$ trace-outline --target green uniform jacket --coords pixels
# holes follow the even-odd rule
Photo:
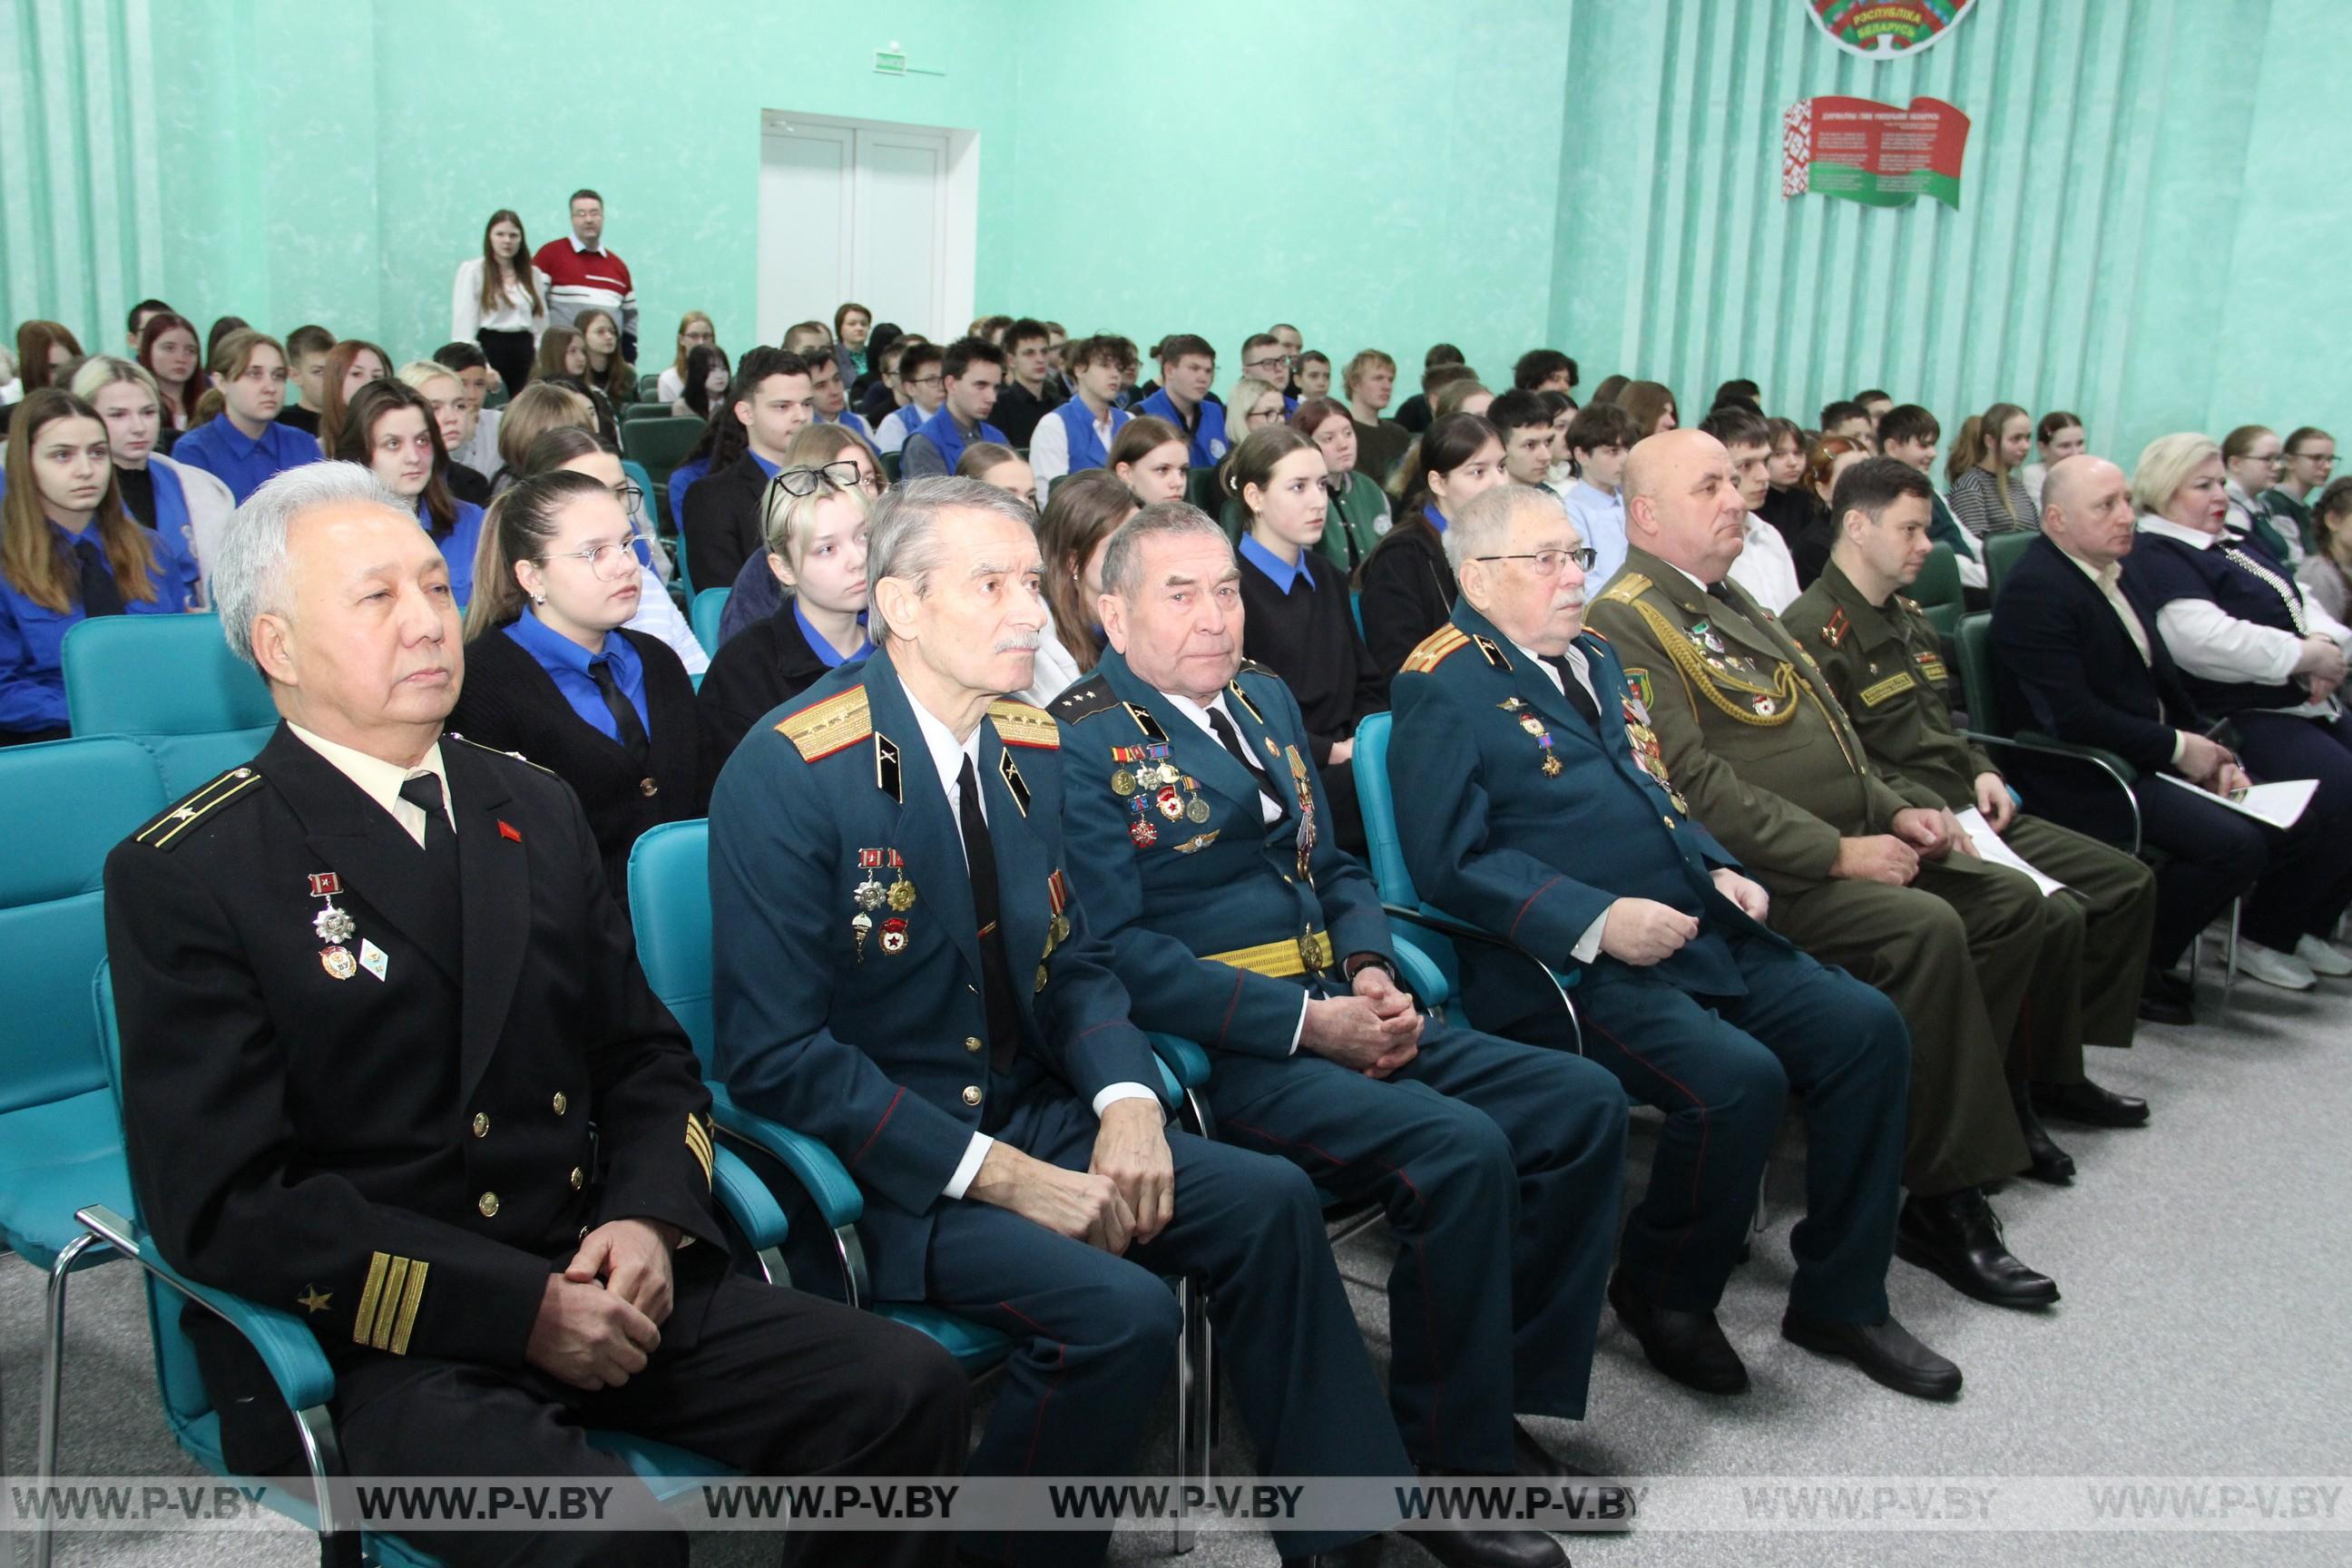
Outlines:
[[[1883,607],[1872,605],[1833,560],[1812,586],[1789,606],[1784,625],[1814,661],[1892,788],[1913,802],[1965,809],[1975,804],[1975,777],[2000,770],[1955,724],[1944,695],[1948,676],[1937,634],[1916,603],[1896,594]]]
[[[1588,624],[1611,641],[1637,694],[1651,712],[1668,771],[1703,825],[1774,892],[1801,890],[1828,880],[1841,838],[1888,832],[1894,815],[1913,805],[1941,804],[1905,796],[1876,773],[1826,680],[1772,616],[1734,583],[1721,584],[1726,600],[1714,599],[1681,571],[1638,547],[1588,611]]]

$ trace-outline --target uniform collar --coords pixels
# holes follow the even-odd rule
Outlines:
[[[513,638],[541,665],[558,664],[585,677],[596,659],[612,658],[613,633],[606,633],[604,650],[593,655],[575,642],[550,627],[538,618],[532,606],[526,604],[512,628]]]
[[[1890,595],[1887,605],[1873,605],[1833,559],[1827,563],[1816,583],[1833,602],[1845,612],[1860,640],[1865,647],[1901,639],[1894,605],[1900,593]]]
[[[1307,568],[1304,550],[1297,563],[1286,562],[1249,533],[1244,533],[1238,543],[1237,553],[1265,574],[1286,596],[1300,581],[1311,591],[1316,587],[1315,579]]]
[[[407,780],[421,773],[430,773],[441,784],[444,813],[455,828],[456,817],[441,747],[436,741],[415,767],[404,767],[325,738],[289,721],[286,729],[336,769],[397,822],[402,804],[401,787]]]

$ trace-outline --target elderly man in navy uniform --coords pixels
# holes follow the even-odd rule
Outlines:
[[[1399,1244],[1390,1272],[1391,1402],[1409,1453],[1430,1472],[1559,1476],[1563,1470],[1512,1417],[1515,1411],[1580,1419],[1622,1180],[1624,1096],[1607,1075],[1570,1053],[1525,1046],[1424,1018],[1402,985],[1380,898],[1363,867],[1331,842],[1297,701],[1276,675],[1242,658],[1244,613],[1233,546],[1205,512],[1177,500],[1147,507],[1111,537],[1103,563],[1102,621],[1111,646],[1095,673],[1051,704],[1062,726],[1067,840],[1079,891],[1146,1027],[1193,1037],[1213,1054],[1206,1096],[1225,1141],[1294,1161],[1329,1193],[1381,1203]],[[1523,1562],[1561,1561],[1549,1539],[1528,1531]]]
[[[579,802],[551,773],[440,733],[463,677],[459,624],[442,556],[407,508],[358,465],[322,462],[274,478],[232,520],[210,578],[230,645],[266,676],[283,721],[258,757],[211,783],[115,849],[106,868],[108,940],[121,1033],[127,1147],[144,1219],[163,1256],[195,1279],[299,1314],[335,1365],[337,1434],[355,1476],[557,1476],[605,1480],[625,1489],[602,1531],[406,1534],[450,1563],[685,1563],[687,1545],[619,1459],[589,1445],[592,1426],[652,1436],[758,1474],[950,1475],[966,1442],[964,1379],[950,1358],[909,1330],[733,1273],[712,1204],[710,1104],[688,1042],[646,986]],[[188,1322],[232,1468],[263,1476],[300,1470],[293,1423],[246,1342],[192,1308]],[[812,1537],[821,1561],[945,1563],[947,1536]]]
[[[1409,656],[1396,682],[1391,773],[1399,797],[1415,803],[1399,822],[1402,847],[1419,892],[1439,907],[1510,937],[1575,976],[1587,1050],[1638,1098],[1667,1113],[1646,1192],[1628,1221],[1611,1300],[1655,1366],[1690,1387],[1725,1394],[1746,1387],[1747,1371],[1714,1316],[1752,1212],[1759,1181],[1791,1089],[1806,1102],[1808,1212],[1790,1238],[1798,1265],[1781,1331],[1798,1344],[1852,1360],[1882,1384],[1916,1396],[1949,1397],[1960,1388],[1959,1370],[1914,1339],[1890,1314],[1885,1289],[1900,1185],[1910,1039],[1896,1008],[1878,992],[1810,959],[1764,926],[1769,896],[1690,813],[1664,767],[1644,709],[1604,639],[1582,628],[1589,548],[1547,494],[1511,485],[1480,495],[1451,523],[1445,542],[1464,592],[1450,622]],[[1523,989],[1475,947],[1465,951],[1467,986]],[[1505,1010],[1528,1020],[1505,1031],[1544,1039],[1552,1026],[1532,998]]]
[[[876,654],[832,674],[750,734],[721,773],[711,808],[718,1061],[737,1101],[825,1142],[866,1192],[864,1234],[879,1299],[934,1304],[1004,1331],[1016,1345],[970,1469],[980,1475],[1122,1474],[1173,1363],[1180,1313],[1165,1275],[1202,1276],[1241,1413],[1266,1475],[1401,1476],[1408,1468],[1332,1261],[1311,1186],[1292,1166],[1165,1130],[1155,1060],[1073,889],[1063,841],[1056,726],[1043,710],[1003,698],[1027,686],[1045,620],[1033,514],[1003,491],[969,479],[911,481],[877,508],[867,560]],[[1107,1531],[968,1536],[967,1551],[1018,1563],[1089,1563],[1102,1556]],[[1361,1530],[1280,1534],[1287,1555],[1379,1549]]]

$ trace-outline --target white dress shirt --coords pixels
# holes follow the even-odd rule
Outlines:
[[[1570,958],[1579,963],[1588,963],[1599,953],[1606,921],[1613,903],[1587,927],[1570,951]],[[1562,657],[1598,710],[1601,704],[1591,680],[1589,664],[1582,650],[1571,643]],[[1565,695],[1565,689],[1558,669],[1535,652],[1513,639],[1512,646]]]
[[[2152,667],[2152,647],[2146,626],[2120,588],[2121,563],[2108,563],[2104,568],[2095,566],[2062,548],[2061,552],[2094,583],[2124,626],[2146,665]],[[2186,733],[2177,731],[2172,763],[2177,766],[2185,750]]]
[[[1038,488],[1038,500],[1043,505],[1050,480],[1069,473],[1068,431],[1057,413],[1048,413],[1037,425],[1031,437],[1028,459]],[[1108,410],[1094,422],[1097,435],[1107,452],[1113,440],[1114,410]]]
[[[656,401],[667,404],[676,404],[683,398],[684,385],[682,374],[674,363],[660,373],[657,381]]]
[[[898,407],[884,416],[874,427],[875,442],[877,451],[885,455],[901,451],[907,439],[929,416],[922,412],[918,405],[910,402]]]
[[[1622,567],[1627,552],[1625,507],[1622,492],[1606,492],[1580,478],[1573,481],[1562,495],[1563,502],[1585,545],[1596,551],[1595,565],[1586,574],[1589,584],[1603,586]]]
[[[980,763],[981,733],[978,724],[965,740],[960,742],[947,725],[910,698],[909,703],[947,799],[950,819],[956,826],[960,847],[963,842],[959,781],[964,765],[969,762],[977,779],[983,777]],[[942,1195],[962,1200],[995,1141],[985,1133],[974,1132]],[[1121,1081],[1106,1086],[1094,1097],[1093,1109],[1098,1119],[1111,1103],[1129,1099],[1159,1100],[1155,1089],[1139,1083]],[[986,791],[983,787],[976,793],[983,822],[987,820]]]
[[[403,767],[325,738],[289,721],[289,729],[296,737],[312,748],[394,817],[421,850],[424,847],[427,818],[424,810],[400,796],[401,787],[411,778],[429,773],[440,782],[444,813],[454,834],[457,826],[440,746],[436,741],[415,767]]]
[[[2158,630],[2179,668],[2194,676],[2217,682],[2276,685],[2290,681],[2304,653],[2305,637],[2231,616],[2210,599],[2185,597],[2172,600],[2158,610]],[[2237,552],[2241,565],[2293,596],[2310,633],[2330,637],[2347,657],[2352,657],[2352,633],[2305,594],[2293,576],[2244,552]],[[2151,514],[2138,519],[2139,531],[2201,551],[2217,547],[2234,548],[2227,541]],[[2307,717],[2333,718],[2338,710],[2333,700],[2324,703],[2305,702],[2279,711]]]
[[[530,297],[519,278],[507,285],[497,307],[485,312],[480,304],[485,262],[478,256],[461,262],[457,270],[453,294],[452,340],[472,342],[478,331],[531,331],[535,342],[549,323],[545,307],[549,279],[531,266],[527,258],[517,258],[517,269],[530,268],[541,302],[534,313]]]
[[[1801,593],[1791,554],[1779,530],[1750,511],[1745,515],[1743,528],[1745,542],[1741,553],[1730,565],[1727,576],[1748,591],[1761,605],[1780,616]]]

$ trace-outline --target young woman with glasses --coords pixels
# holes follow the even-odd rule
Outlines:
[[[638,557],[640,593],[637,612],[625,623],[627,628],[656,637],[676,652],[690,677],[704,673],[710,660],[662,578],[662,549],[654,534],[650,510],[638,486],[626,475],[615,447],[583,425],[561,425],[543,431],[523,451],[517,478],[564,470],[585,473],[605,485],[628,518],[635,536],[634,548]]]
[[[887,488],[877,455],[856,432],[837,425],[809,424],[794,436],[786,447],[784,463],[769,481],[761,503],[762,519],[781,495],[803,498],[825,488],[857,489],[871,506]],[[776,613],[786,593],[771,563],[772,551],[753,551],[735,578],[720,625],[721,647],[746,627]]]

